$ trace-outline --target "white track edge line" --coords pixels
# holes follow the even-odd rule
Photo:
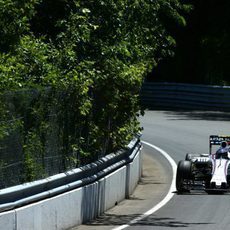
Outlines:
[[[142,141],[142,143],[149,146],[153,148],[159,152],[167,159],[170,164],[172,168],[173,174],[171,185],[169,190],[167,194],[162,201],[161,201],[156,205],[152,208],[138,217],[132,220],[127,224],[122,225],[118,227],[113,228],[112,230],[121,230],[126,228],[133,224],[135,224],[139,221],[151,215],[168,203],[174,195],[174,193],[172,192],[176,191],[175,183],[176,181],[176,174],[177,166],[175,162],[168,153],[163,150],[160,148],[154,145],[144,141]]]

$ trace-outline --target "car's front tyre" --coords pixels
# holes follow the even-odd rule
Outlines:
[[[185,182],[187,181],[187,182],[192,179],[192,163],[191,161],[187,161],[181,160],[178,164],[177,168],[176,181],[176,188],[178,193],[182,193],[187,191],[188,193],[189,189]]]

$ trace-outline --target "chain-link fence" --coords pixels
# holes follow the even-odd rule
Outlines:
[[[85,163],[90,160],[94,160],[97,156],[86,157],[82,153],[81,146],[88,142],[87,137],[87,119],[80,114],[78,100],[74,97],[74,93],[70,91],[59,91],[52,89],[23,90],[19,91],[2,93],[0,96],[0,189],[22,183],[28,181],[39,179],[62,172],[68,169],[77,167]]]

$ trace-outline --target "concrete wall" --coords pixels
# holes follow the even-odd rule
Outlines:
[[[15,230],[16,228],[16,212],[14,209],[13,211],[9,211],[1,213],[0,214],[0,229],[5,230],[3,229],[10,230]]]
[[[140,154],[138,156],[137,154],[133,162],[128,165],[127,166],[127,180],[129,180],[127,184],[128,187],[126,189],[126,198],[127,198],[132,194],[138,183],[139,182],[135,179],[141,177],[142,167],[142,163],[141,165],[142,159],[142,158]]]
[[[42,201],[16,209],[16,226],[15,230],[42,230],[46,229],[48,230],[67,229],[72,226],[77,225],[82,223],[82,209],[83,187],[70,192]]]
[[[140,178],[141,160],[141,152],[140,150],[132,162],[118,169],[114,172],[99,180],[91,184],[54,197],[19,208],[17,208],[11,211],[0,213],[0,229],[9,230],[64,230],[96,218],[106,210],[114,206],[132,193],[136,186]]]
[[[112,207],[116,205],[116,204],[124,199],[125,199],[126,187],[126,179],[127,167],[125,166],[111,174],[105,178],[105,210],[107,210]]]

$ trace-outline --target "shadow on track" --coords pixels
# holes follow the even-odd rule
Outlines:
[[[152,226],[176,228],[184,227],[199,226],[202,228],[202,225],[211,225],[215,223],[198,222],[194,222],[194,223],[178,221],[176,219],[168,217],[160,218],[156,217],[155,215],[151,215],[139,221],[138,223],[132,224],[132,226]],[[119,215],[105,214],[92,223],[91,223],[86,224],[89,226],[120,226],[128,223],[132,220],[140,216],[141,215]]]
[[[168,120],[201,120],[218,121],[230,121],[230,112],[212,111],[201,111],[175,110],[171,110],[169,111],[164,111],[168,118]]]
[[[208,192],[210,193],[203,191],[205,190],[192,190],[194,191],[186,192],[179,193],[176,191],[172,193],[174,193],[180,196],[186,196],[199,195],[199,196],[201,195],[212,196],[210,195],[215,196],[219,196],[230,195],[230,192],[221,192],[216,191]]]

